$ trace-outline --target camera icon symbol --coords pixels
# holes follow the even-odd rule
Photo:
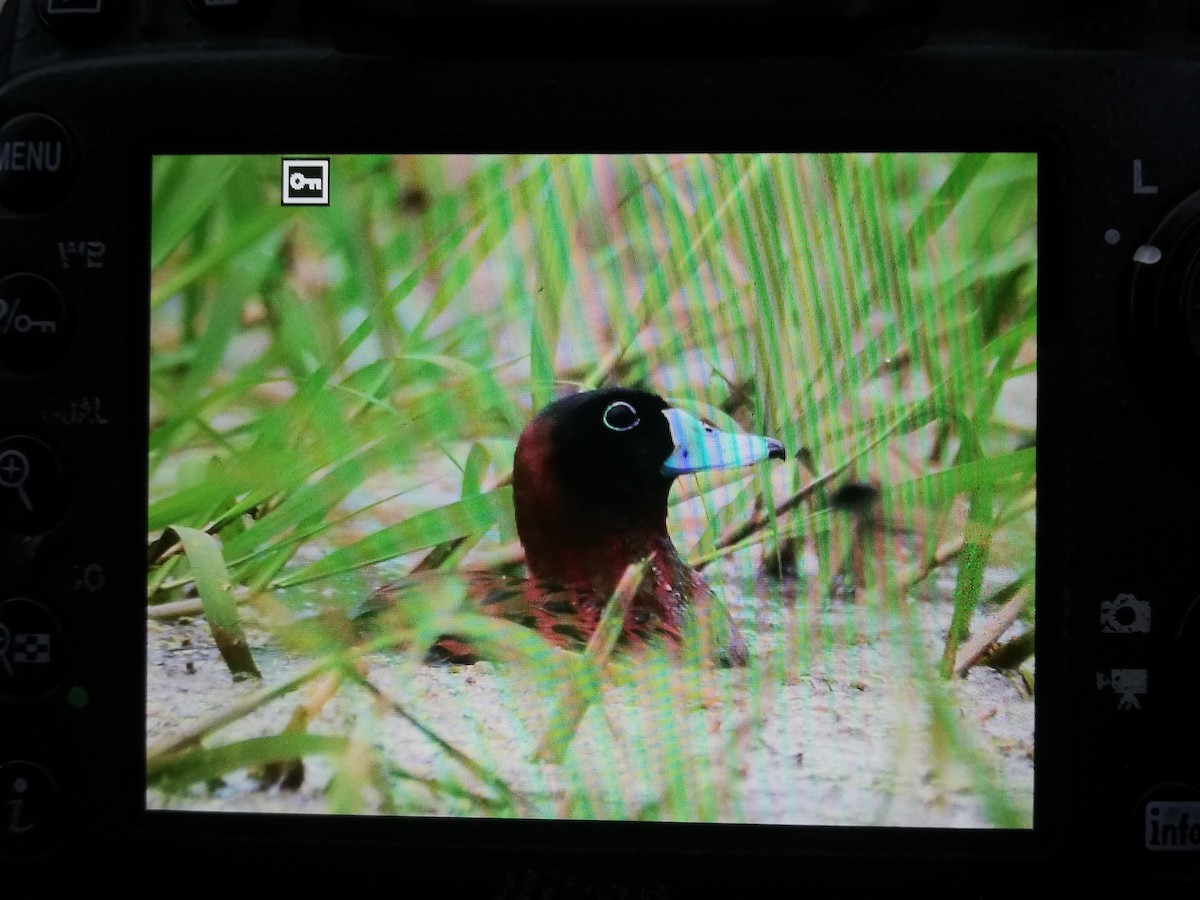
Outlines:
[[[1151,607],[1148,601],[1139,600],[1135,595],[1127,593],[1117,594],[1114,599],[1102,601],[1100,605],[1100,620],[1102,633],[1149,633],[1151,624]]]

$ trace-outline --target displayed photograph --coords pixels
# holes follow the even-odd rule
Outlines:
[[[153,158],[151,198],[146,643],[146,807],[150,810],[972,829],[1032,829],[1034,801],[1038,174],[1036,153],[951,152],[322,155],[161,155]]]

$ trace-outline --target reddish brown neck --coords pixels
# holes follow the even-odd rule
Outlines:
[[[655,557],[664,563],[677,558],[675,549],[667,534],[664,521],[652,526],[644,523],[639,527],[611,528],[565,527],[562,521],[556,526],[526,529],[521,533],[530,575],[538,580],[600,595],[606,597],[612,592],[627,567],[649,556]]]

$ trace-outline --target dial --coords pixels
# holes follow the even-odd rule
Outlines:
[[[1129,310],[1138,351],[1134,364],[1146,378],[1153,393],[1162,399],[1179,398],[1182,390],[1194,400],[1200,387],[1200,194],[1199,190],[1185,199],[1168,214],[1145,243],[1134,254]]]

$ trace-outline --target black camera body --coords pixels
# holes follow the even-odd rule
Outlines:
[[[1200,16],[1192,4],[956,3],[566,4],[324,4],[12,0],[0,11],[0,854],[2,878],[23,887],[189,872],[203,859],[251,863],[265,884],[306,879],[311,865],[343,874],[376,866],[489,896],[683,896],[795,883],[873,885],[935,877],[975,893],[1023,888],[1016,871],[1091,881],[1194,880],[1200,870],[1200,604],[1200,477],[1192,428],[1200,406]],[[1037,322],[1036,763],[1032,826],[1013,830],[251,815],[146,809],[146,610],[144,602],[150,247],[153,155],[294,153],[301,160],[356,153],[922,152],[927,150],[1035,153],[1037,163]]]

